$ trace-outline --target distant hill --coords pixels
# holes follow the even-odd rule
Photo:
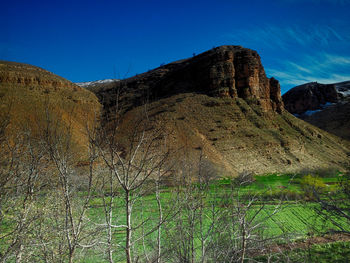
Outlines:
[[[331,84],[322,84],[314,82],[301,85],[290,90],[285,94],[283,96],[283,100],[288,111],[300,118],[324,130],[346,139],[350,141],[350,81]]]
[[[100,105],[97,98],[92,92],[80,87],[65,79],[41,68],[26,64],[4,61],[0,61],[0,97],[1,117],[9,119],[10,125],[7,130],[8,136],[15,136],[18,132],[30,130],[34,134],[45,128],[45,121],[49,118],[52,123],[60,122],[61,129],[71,129],[74,144],[77,148],[81,149],[87,146],[87,140],[85,128],[87,123],[100,114]],[[49,112],[50,116],[46,116]]]
[[[238,46],[221,46],[191,58],[173,62],[150,71],[115,83],[100,84],[93,89],[103,105],[105,125],[116,116],[116,112],[123,118],[119,129],[121,141],[130,133],[130,129],[147,108],[147,118],[152,124],[151,130],[160,126],[168,136],[166,142],[169,147],[181,149],[186,155],[186,161],[195,163],[201,152],[211,165],[225,175],[234,175],[245,170],[261,173],[268,172],[295,171],[332,167],[341,169],[348,166],[350,150],[349,144],[293,116],[284,109],[278,81],[272,78],[267,79],[258,52]]]
[[[98,80],[94,81],[84,82],[74,83],[77,85],[81,87],[88,88],[100,85],[101,84],[111,83],[119,81],[118,79],[104,79],[102,80]]]

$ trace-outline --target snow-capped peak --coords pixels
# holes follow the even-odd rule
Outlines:
[[[87,87],[92,86],[97,84],[101,84],[115,82],[120,81],[117,79],[106,79],[102,80],[99,80],[87,82],[83,82],[75,83],[77,85],[81,87]]]

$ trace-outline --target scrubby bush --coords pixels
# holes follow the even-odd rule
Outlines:
[[[241,185],[242,186],[252,184],[255,180],[254,175],[255,174],[249,171],[243,171],[236,177],[234,181],[237,185]]]
[[[306,198],[309,199],[313,200],[315,191],[320,192],[324,192],[324,189],[325,191],[327,185],[325,184],[321,178],[309,174],[305,176],[300,179],[300,186],[304,193]]]

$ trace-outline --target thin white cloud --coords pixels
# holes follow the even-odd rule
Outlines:
[[[269,75],[273,76],[280,80],[281,84],[284,89],[305,83],[315,81],[326,84],[350,80],[350,57],[342,56],[336,54],[321,52],[312,56],[308,55],[304,56],[296,62],[285,61],[280,64],[278,68],[267,68],[266,71]]]
[[[302,72],[308,73],[312,73],[310,69],[304,67],[297,64],[293,62],[287,62],[285,63],[290,65],[290,66],[295,68]]]
[[[287,72],[275,70],[270,70],[270,73],[276,78],[281,80],[280,82],[282,86],[282,88],[287,85],[292,87],[310,82],[314,82],[316,81],[320,83],[327,84],[341,82],[350,80],[350,74],[348,75],[330,74],[324,77],[320,77],[315,75],[304,75],[300,73],[291,72]],[[282,93],[286,91],[287,91],[287,89],[283,89]]]
[[[266,25],[260,27],[236,31],[234,34],[228,35],[230,39],[247,47],[254,48],[263,53],[269,54],[270,57],[264,58],[264,62],[269,61],[270,63],[265,65],[267,74],[275,77],[280,80],[282,89],[286,90],[294,86],[311,81],[315,81],[327,83],[350,80],[350,58],[349,54],[350,42],[350,31],[346,29],[341,31],[337,28],[330,25],[308,25],[306,26],[296,25],[285,27],[280,27],[273,25]]]
[[[339,33],[335,31],[332,27],[328,26],[327,27],[330,32],[332,32],[332,33],[338,40],[342,41],[346,40],[339,34],[337,34]]]
[[[328,64],[339,65],[350,65],[350,57],[346,57],[337,55],[328,54],[324,54],[324,56]]]
[[[264,48],[288,50],[292,47],[298,46],[303,47],[314,45],[323,47],[327,47],[331,42],[338,41],[350,41],[350,35],[345,36],[332,27],[330,26],[310,25],[306,27],[302,26],[297,26],[281,27],[270,25],[266,25],[264,26],[255,28],[239,30],[224,36],[236,42],[243,43],[249,46],[257,46]]]

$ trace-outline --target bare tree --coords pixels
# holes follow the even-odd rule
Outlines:
[[[73,262],[78,248],[88,248],[96,244],[89,238],[89,233],[87,226],[88,219],[86,215],[89,208],[89,203],[92,197],[92,193],[94,188],[94,163],[97,157],[95,146],[90,140],[88,143],[88,167],[82,174],[78,171],[76,163],[79,155],[76,150],[72,136],[72,119],[64,122],[59,116],[54,118],[48,104],[45,108],[45,118],[42,123],[38,123],[43,145],[47,153],[51,165],[51,169],[57,176],[57,190],[59,190],[59,197],[56,201],[56,209],[64,213],[59,215],[64,219],[62,224],[58,221],[55,230],[58,236],[60,231],[64,231],[65,241],[68,252],[68,262]],[[76,189],[79,189],[77,185],[80,181],[81,184],[86,182],[83,195],[77,195]],[[95,128],[91,129],[87,129],[89,133],[95,132]],[[89,138],[93,138],[94,134],[89,134]],[[74,109],[72,109],[71,116],[74,112]],[[43,243],[48,242],[43,239]]]
[[[173,202],[177,204],[179,211],[174,221],[168,226],[167,233],[167,237],[168,261],[177,262],[206,262],[210,259],[208,253],[213,232],[217,223],[222,215],[222,210],[218,209],[219,205],[215,192],[211,191],[212,182],[216,179],[217,172],[213,165],[206,159],[204,153],[200,151],[198,163],[192,163],[188,162],[189,158],[185,152],[185,159],[180,163],[179,179],[174,197]]]
[[[350,174],[349,172],[341,176],[337,186],[337,190],[330,193],[324,189],[314,187],[312,190],[314,198],[318,205],[314,206],[315,211],[318,217],[319,217],[324,221],[325,225],[322,232],[331,234],[335,233],[339,233],[343,234],[350,235]]]
[[[134,122],[132,127],[127,135],[127,139],[123,142],[120,138],[126,135],[119,132],[119,118],[115,118],[108,123],[109,127],[101,129],[100,134],[101,139],[98,143],[99,152],[108,170],[108,199],[104,198],[104,205],[107,230],[109,253],[109,262],[113,262],[112,255],[112,229],[120,229],[125,231],[125,236],[124,245],[119,244],[118,246],[122,247],[125,253],[125,258],[128,263],[139,260],[140,255],[137,255],[135,244],[139,242],[144,242],[144,238],[158,230],[157,248],[158,259],[160,254],[160,234],[161,232],[160,227],[170,215],[164,215],[160,199],[159,190],[159,182],[161,177],[169,171],[166,164],[169,151],[161,147],[164,136],[161,129],[157,128],[148,121],[147,111],[145,110],[140,118]],[[134,212],[137,203],[142,201],[143,196],[153,192],[156,193],[156,200],[159,214],[157,223],[145,230],[146,223],[151,221],[150,218],[141,218],[137,221]],[[125,217],[125,222],[116,224],[112,223],[114,202],[117,191],[122,194]],[[115,185],[114,181],[119,184]]]
[[[250,181],[250,175],[242,176],[238,179],[232,180],[231,184],[224,186],[218,184],[214,177],[212,180],[204,180],[206,177],[204,171],[199,169],[197,180],[192,181],[188,178],[196,178],[193,174],[193,169],[189,169],[183,177],[187,180],[187,183],[182,185],[177,188],[179,193],[176,197],[178,200],[179,212],[174,223],[169,226],[167,240],[169,251],[168,262],[244,262],[247,260],[253,260],[253,257],[264,252],[271,242],[277,238],[264,232],[266,228],[265,222],[274,216],[281,209],[281,202],[278,202],[268,208],[266,204],[260,198],[257,194],[247,192],[243,191],[243,187]],[[203,163],[203,156],[199,160]]]
[[[4,233],[0,234],[0,240],[6,244],[8,244],[4,251],[0,254],[0,260],[5,263],[9,258],[14,257],[16,262],[22,262],[24,250],[29,248],[28,236],[38,215],[35,208],[35,203],[38,197],[39,192],[44,183],[45,167],[43,150],[39,142],[33,137],[30,129],[26,129],[26,132],[19,132],[14,136],[6,136],[2,138],[1,147],[2,145],[1,172],[0,207],[0,224],[10,226]],[[8,221],[10,217],[12,221]]]
[[[213,239],[212,254],[212,260],[223,262],[243,262],[247,260],[253,260],[252,256],[265,250],[273,240],[276,240],[277,236],[272,236],[265,233],[266,227],[265,222],[273,217],[281,208],[282,201],[278,201],[272,207],[268,208],[266,204],[258,194],[241,191],[243,187],[251,182],[249,174],[245,173],[232,181],[230,187],[221,199],[224,202],[220,204],[224,209],[225,213],[220,219],[215,226],[216,227],[215,236]]]

